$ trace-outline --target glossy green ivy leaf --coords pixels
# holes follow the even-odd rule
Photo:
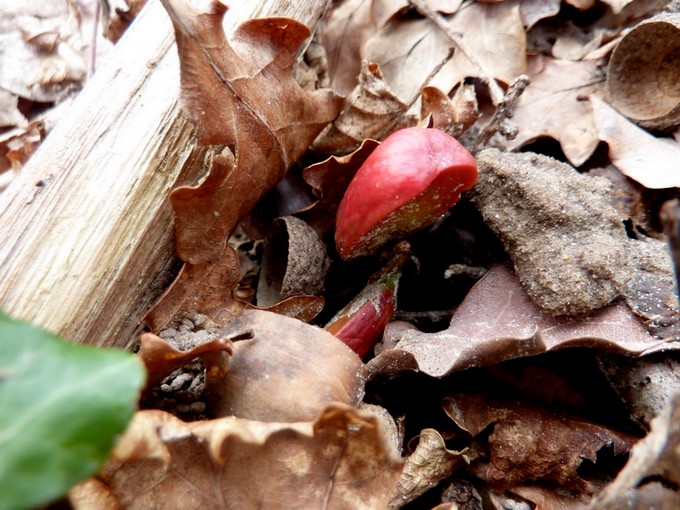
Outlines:
[[[95,473],[106,458],[118,435],[122,433],[136,409],[139,393],[145,378],[145,372],[139,357],[123,351],[107,350],[67,342],[54,335],[0,313],[0,510],[31,508],[48,502],[64,494],[78,481]]]

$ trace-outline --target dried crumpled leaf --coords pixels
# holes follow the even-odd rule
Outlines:
[[[321,129],[338,114],[341,100],[329,90],[305,91],[295,82],[292,72],[299,46],[309,35],[309,28],[293,20],[282,18],[255,19],[242,24],[228,42],[221,24],[226,7],[215,1],[208,2],[203,11],[187,2],[163,0],[173,22],[180,56],[182,97],[188,116],[197,126],[199,144],[214,145],[210,173],[200,186],[177,188],[170,196],[175,215],[178,256],[195,272],[202,273],[200,279],[185,270],[147,320],[158,325],[189,311],[197,311],[207,314],[217,323],[225,323],[238,309],[230,295],[235,280],[231,279],[222,284],[228,289],[219,291],[204,283],[208,274],[239,273],[232,265],[233,251],[227,244],[227,238],[238,223],[301,155]],[[215,305],[214,292],[226,295],[222,306]],[[202,304],[205,293],[209,304]]]
[[[512,260],[519,279],[529,295],[543,310],[556,315],[586,315],[622,295],[634,312],[648,321],[649,328],[657,334],[667,336],[662,330],[678,322],[678,306],[670,257],[663,242],[650,238],[632,239],[628,237],[621,219],[611,204],[611,184],[605,179],[580,174],[571,167],[546,156],[530,153],[504,153],[494,149],[487,149],[478,153],[479,180],[469,194],[488,226],[499,236]]]
[[[525,31],[520,13],[520,3],[516,0],[508,0],[498,3],[488,3],[472,2],[457,11],[449,20],[448,25],[451,33],[458,34],[457,48],[453,56],[436,75],[430,84],[447,93],[467,77],[478,77],[484,79],[493,78],[509,84],[526,71],[526,40]]]
[[[318,327],[306,324],[296,319],[265,311],[250,310],[244,312],[231,321],[222,334],[228,337],[252,330],[254,337],[236,342],[227,377],[223,379],[206,380],[206,389],[209,399],[209,404],[215,416],[234,416],[265,421],[304,421],[313,419],[326,404],[334,402],[358,405],[364,396],[365,368],[359,357],[347,346],[329,333]]]
[[[680,68],[677,64],[677,55],[680,50],[680,12],[660,14],[640,23],[624,36],[614,50],[609,62],[607,72],[607,83],[608,97],[611,103],[617,110],[644,127],[654,129],[667,129],[680,126],[680,94],[677,89],[677,84],[680,80]]]
[[[331,10],[327,24],[322,33],[322,39],[327,52],[329,72],[331,76],[331,87],[337,92],[344,95],[348,94],[356,87],[361,65],[363,45],[371,36],[381,28],[390,17],[408,4],[405,0],[376,0],[372,1],[358,0],[348,0]]]
[[[418,120],[416,116],[407,113],[410,105],[397,97],[385,80],[378,65],[362,60],[359,83],[346,100],[343,111],[335,121],[325,129],[313,143],[313,149],[320,152],[343,154],[356,150],[366,138],[381,140],[395,130],[415,125]]]
[[[678,341],[661,341],[653,337],[624,304],[614,304],[604,308],[590,316],[580,319],[556,318],[541,311],[525,292],[511,269],[506,264],[491,269],[471,290],[456,310],[447,329],[441,332],[424,333],[412,328],[401,330],[396,347],[383,351],[367,365],[372,373],[387,373],[408,370],[418,370],[435,377],[441,377],[471,367],[492,365],[508,359],[530,356],[557,349],[571,347],[589,347],[631,355],[680,348]]]
[[[653,189],[676,187],[680,187],[680,171],[677,163],[680,159],[680,143],[671,139],[661,139],[654,136],[634,124],[598,97],[592,96],[590,100],[593,109],[595,122],[599,138],[608,144],[609,152],[612,162],[622,173],[646,187]]]
[[[592,155],[599,141],[592,117],[591,106],[587,100],[588,96],[597,90],[602,79],[597,63],[590,61],[573,62],[553,59],[541,56],[531,57],[529,63],[529,74],[531,82],[520,98],[514,112],[512,120],[517,126],[519,130],[517,137],[507,143],[507,148],[513,150],[541,137],[551,137],[560,142],[561,148],[568,159],[574,166],[580,166]]]
[[[361,58],[379,64],[386,81],[396,96],[406,104],[413,103],[433,75],[452,57],[451,44],[445,34],[426,18],[400,17],[392,17],[386,25],[365,43]]]
[[[666,407],[663,413],[653,420],[651,432],[633,447],[629,461],[613,482],[606,487],[597,497],[590,507],[591,510],[617,510],[622,508],[637,510],[656,508],[661,509],[674,509],[680,507],[680,492],[678,488],[680,481],[680,395],[676,394]]]
[[[230,416],[272,422],[290,422],[313,420],[328,403],[338,402],[358,406],[364,394],[365,368],[358,356],[342,342],[321,328],[272,312],[257,310],[247,310],[231,320],[227,328],[221,331],[220,339],[209,340],[187,351],[179,351],[158,336],[151,334],[142,334],[140,354],[149,372],[149,385],[153,386],[175,370],[190,363],[199,357],[206,367],[206,394],[211,413],[215,417]]]
[[[190,423],[185,423],[162,411],[139,411],[99,476],[122,507],[132,510],[153,508],[176,509],[192,508],[249,510],[262,508],[263,504],[283,508],[384,509],[401,470],[402,461],[385,441],[374,417],[350,407],[336,404],[326,407],[315,421],[289,424],[257,422],[233,418],[226,418]]]
[[[303,169],[303,179],[316,190],[320,197],[314,204],[299,215],[321,233],[321,239],[332,241],[331,233],[335,226],[335,220],[338,208],[344,194],[350,182],[363,163],[379,144],[376,140],[366,139],[357,150],[347,155],[338,157],[332,156],[325,160]]]
[[[441,435],[435,429],[423,429],[420,434],[418,445],[411,455],[406,460],[401,476],[390,501],[389,508],[394,509],[400,508],[427,491],[452,474],[457,467],[464,462],[463,452],[452,451],[447,448]]]
[[[446,132],[453,137],[457,138],[473,125],[480,116],[475,90],[473,84],[462,84],[451,98],[435,87],[425,87],[422,92],[421,118],[426,118],[431,114],[433,121],[432,127]]]
[[[602,449],[609,449],[615,458],[626,453],[632,445],[632,437],[580,419],[554,413],[545,409],[497,399],[481,394],[454,394],[444,398],[442,404],[445,411],[454,422],[479,442],[488,443],[488,456],[472,460],[470,468],[477,476],[496,487],[509,487],[529,482],[550,481],[564,488],[572,489],[589,495],[599,488],[597,480],[589,480],[577,470],[588,460],[598,468],[597,455]],[[491,426],[491,432],[488,437],[480,434]],[[616,473],[605,473],[612,476]]]
[[[146,367],[147,377],[145,392],[149,391],[175,370],[182,367],[199,358],[203,361],[207,372],[216,378],[223,378],[227,375],[230,357],[233,353],[233,345],[230,339],[224,338],[209,340],[186,351],[182,351],[173,347],[160,337],[151,333],[143,333],[140,338],[140,348],[138,353]]]

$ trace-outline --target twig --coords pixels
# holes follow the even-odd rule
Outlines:
[[[516,78],[514,82],[509,87],[505,96],[498,105],[492,118],[479,135],[472,148],[473,153],[482,149],[489,141],[495,133],[500,132],[509,138],[514,138],[516,133],[508,131],[505,121],[512,116],[517,103],[522,94],[530,82],[530,78],[523,74]]]

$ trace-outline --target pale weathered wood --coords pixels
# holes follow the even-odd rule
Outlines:
[[[192,127],[186,122],[178,104],[179,66],[170,20],[157,0],[152,0],[113,51],[112,59],[88,82],[71,109],[0,198],[0,309],[16,317],[25,319],[75,341],[128,348],[136,339],[141,317],[172,279],[179,265],[174,255],[171,210],[166,196],[177,185],[197,182],[204,172],[205,149],[196,146]],[[238,20],[270,14],[293,17],[313,26],[328,2],[317,0],[294,1],[262,1],[241,4],[228,12],[225,26],[234,26]]]

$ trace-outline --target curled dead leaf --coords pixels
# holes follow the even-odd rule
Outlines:
[[[295,319],[264,311],[248,310],[232,320],[222,334],[227,337],[246,331],[252,331],[252,338],[234,342],[234,351],[226,377],[211,377],[207,373],[206,388],[211,409],[215,416],[235,416],[254,420],[286,422],[313,420],[325,406],[334,402],[355,405],[360,403],[364,393],[365,370],[362,362],[354,352],[328,332]]]
[[[598,451],[609,448],[614,457],[619,457],[626,453],[632,444],[632,438],[601,426],[578,419],[556,414],[541,408],[502,401],[480,394],[460,394],[445,397],[442,404],[445,411],[454,422],[473,437],[478,436],[493,423],[488,439],[481,437],[477,438],[484,442],[488,441],[488,457],[473,460],[470,467],[480,477],[496,487],[506,487],[541,480],[549,480],[564,488],[569,488],[591,495],[598,486],[583,478],[578,471],[583,463],[589,461],[596,465]]]
[[[402,473],[389,505],[390,510],[400,508],[436,485],[442,480],[450,476],[457,467],[464,462],[463,455],[459,452],[452,451],[447,448],[441,434],[433,429],[423,429],[420,434],[418,444],[415,450],[407,459]]]
[[[379,68],[378,64],[362,61],[361,72],[359,76],[359,83],[351,94],[347,97],[343,111],[337,119],[320,134],[313,144],[314,150],[326,153],[344,154],[356,150],[366,138],[379,140],[383,139],[393,131],[402,128],[415,125],[418,119],[407,113],[409,105],[397,97],[385,80]]]
[[[231,418],[185,423],[162,411],[139,411],[99,476],[124,508],[133,509],[163,508],[169,510],[190,508],[247,510],[261,508],[264,501],[281,508],[311,508],[384,510],[403,463],[386,442],[374,417],[350,407],[336,404],[326,407],[314,422],[285,424],[256,422]]]
[[[408,370],[418,370],[435,377],[441,377],[471,367],[492,365],[508,359],[534,355],[557,349],[571,347],[592,347],[632,355],[679,348],[678,341],[661,341],[653,337],[624,304],[611,305],[583,319],[556,318],[541,311],[525,292],[511,269],[504,265],[490,270],[471,290],[454,314],[447,330],[434,333],[424,333],[414,329],[403,329],[396,347],[384,350],[367,365],[372,373],[393,373]]]
[[[590,100],[593,109],[595,122],[599,138],[607,143],[612,162],[622,173],[646,187],[652,189],[680,187],[680,174],[677,163],[680,159],[680,143],[670,139],[657,138],[636,125],[599,98],[592,95]]]

